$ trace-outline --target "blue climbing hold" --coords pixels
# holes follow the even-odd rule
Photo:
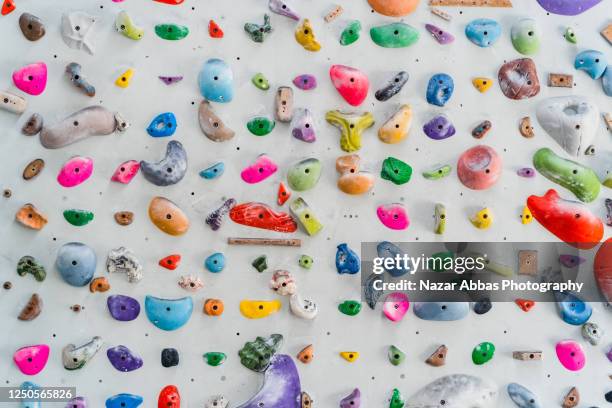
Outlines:
[[[363,295],[369,307],[374,310],[377,303],[383,293],[380,286],[383,282],[381,275],[371,273],[365,280],[363,286]]]
[[[207,179],[214,179],[220,177],[224,172],[225,166],[223,162],[219,162],[199,172],[199,174],[202,178]]]
[[[554,292],[555,299],[557,303],[557,307],[561,317],[566,323],[577,326],[582,325],[588,321],[592,314],[592,307],[587,303],[583,301],[577,296],[569,292]]]
[[[604,92],[607,96],[612,97],[612,65],[608,65],[602,77],[602,85]]]
[[[25,398],[21,400],[21,408],[40,408],[41,404],[39,399],[29,398]],[[20,386],[20,391],[24,393],[27,397],[29,390],[35,391],[40,389],[40,386],[34,383],[29,381],[24,381]]]
[[[350,249],[346,243],[343,243],[337,246],[337,250],[336,257],[335,261],[338,274],[355,274],[359,272],[360,268],[360,260],[357,254],[351,249]]]
[[[404,267],[398,267],[398,263],[394,261],[398,255],[401,259],[405,255],[403,251],[396,245],[392,243],[387,241],[382,241],[377,246],[377,251],[378,257],[383,259],[390,258],[394,259],[393,266],[390,268],[382,266],[392,277],[399,277],[411,271],[411,268],[407,265]]]
[[[225,267],[226,259],[223,253],[217,252],[207,257],[205,261],[205,266],[207,270],[213,273],[218,273],[222,271]]]
[[[507,392],[509,396],[516,405],[520,408],[541,408],[542,405],[539,402],[535,394],[525,387],[519,384],[515,383],[510,383],[507,387]]]
[[[155,137],[164,137],[171,136],[176,132],[177,123],[175,115],[171,112],[167,112],[159,114],[155,117],[147,128],[147,132],[150,136]]]
[[[428,103],[438,106],[444,106],[452,96],[454,89],[454,83],[452,77],[444,73],[440,73],[432,76],[429,81],[426,94],[426,98]]]
[[[199,74],[198,79],[200,91],[203,97],[210,101],[225,103],[230,102],[233,98],[234,89],[233,88],[233,74],[231,68],[221,59],[214,58],[206,61],[202,69]]]
[[[469,308],[469,302],[414,302],[414,312],[416,316],[423,320],[440,321],[453,321],[463,319],[468,314]]]
[[[92,280],[96,267],[96,256],[94,251],[88,246],[82,243],[76,242],[70,242],[62,246],[58,252],[55,265],[65,282],[73,286],[81,287],[87,285]]]
[[[166,299],[158,298],[153,296],[147,295],[145,299],[145,309],[148,319],[157,327],[163,330],[168,331],[176,330],[186,324],[192,314],[193,308],[193,301],[191,297],[187,297],[176,299]]]
[[[466,26],[465,31],[466,37],[473,43],[480,47],[487,47],[491,46],[500,38],[502,30],[501,26],[497,21],[489,19],[477,19],[472,21]]]
[[[122,393],[110,397],[106,400],[105,405],[106,408],[135,408],[141,405],[143,401],[142,397],[137,395],[126,393]]]
[[[604,54],[598,51],[594,50],[586,50],[576,55],[574,65],[575,69],[585,71],[591,78],[596,79],[600,78],[604,73],[607,67],[607,63],[606,58]]]

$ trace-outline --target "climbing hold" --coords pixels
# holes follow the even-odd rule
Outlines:
[[[604,74],[602,77],[602,87],[604,92],[607,96],[612,97],[612,65],[608,65]]]
[[[539,50],[541,39],[539,28],[535,20],[527,18],[518,21],[512,26],[511,33],[511,40],[514,47],[518,52],[524,55],[531,55],[536,54]]]
[[[501,25],[497,21],[489,19],[482,18],[480,19],[475,19],[468,24],[465,29],[465,35],[471,42],[480,47],[490,47],[500,38],[502,31]]]
[[[157,2],[166,4],[171,5],[179,5],[183,3],[185,1],[183,0],[153,0]]]
[[[520,122],[519,131],[523,137],[528,138],[532,138],[535,136],[533,128],[530,117],[526,116],[528,117],[523,117]]]
[[[386,180],[392,181],[395,185],[400,185],[404,184],[410,180],[412,173],[412,167],[406,163],[400,160],[393,157],[389,157],[383,161],[381,172],[381,177]]]
[[[432,24],[425,24],[426,29],[436,40],[440,44],[445,45],[454,42],[455,38],[453,35]]]
[[[607,66],[607,62],[606,58],[604,54],[598,51],[594,50],[586,50],[576,55],[574,65],[575,69],[584,71],[593,79],[598,79],[603,76],[606,70]]]
[[[134,23],[132,19],[126,11],[122,10],[117,15],[115,22],[115,27],[118,32],[124,35],[124,36],[133,40],[139,40],[143,37],[144,33],[144,29],[138,26]]]
[[[45,280],[46,276],[46,271],[43,265],[37,262],[35,258],[30,256],[23,256],[18,262],[16,271],[19,276],[24,276],[30,274],[34,277],[36,281],[41,282]]]
[[[148,295],[145,298],[145,310],[149,321],[159,328],[166,331],[176,330],[186,324],[192,314],[193,306],[193,301],[191,297],[185,297],[177,299],[163,299]]]
[[[114,113],[99,105],[84,108],[72,114],[61,121],[51,126],[43,126],[40,132],[40,141],[44,148],[55,149],[63,147],[92,136],[105,135],[109,135],[115,132],[123,132],[129,127],[129,123],[126,122],[119,113]]]
[[[479,315],[481,315],[485,314],[491,310],[492,309],[492,305],[491,301],[487,298],[485,298],[474,303],[474,312]]]
[[[612,265],[612,238],[608,238],[599,248],[595,256],[593,269],[595,280],[600,291],[605,299],[609,301],[612,299],[612,268],[609,266]]]
[[[148,134],[153,137],[162,137],[171,136],[176,132],[177,123],[175,115],[171,112],[166,112],[158,115],[154,118],[146,129]]]
[[[295,31],[295,38],[298,43],[303,46],[303,48],[309,51],[315,52],[321,50],[321,45],[317,40],[314,33],[310,20],[305,18],[300,25],[298,25]]]
[[[342,243],[337,246],[337,249],[335,261],[336,267],[338,274],[355,274],[359,272],[360,268],[360,260],[358,256],[346,243]]]
[[[493,214],[489,208],[483,208],[471,217],[470,216],[470,221],[476,228],[481,229],[488,229],[491,225],[493,221]]]
[[[18,319],[24,321],[30,321],[34,319],[39,316],[42,311],[43,304],[42,300],[38,294],[33,293],[27,303],[23,308],[18,316]]]
[[[206,60],[198,76],[198,82],[201,94],[206,100],[214,102],[227,103],[233,99],[234,90],[233,85],[233,72],[227,63],[221,59],[214,58]],[[208,135],[203,126],[202,128],[203,132]],[[200,124],[202,127],[202,122],[200,119]],[[202,115],[201,110],[199,115]]]
[[[527,200],[527,205],[536,220],[553,234],[563,241],[578,248],[585,249],[590,249],[599,243],[603,236],[603,223],[582,203],[562,199],[554,189],[550,189],[544,196],[540,197],[533,195],[529,196]]]
[[[525,312],[529,312],[535,305],[536,304],[534,301],[526,299],[520,298],[515,300],[515,302],[519,307],[519,308]]]
[[[277,194],[277,204],[281,206],[290,198],[291,194],[291,193],[285,186],[283,182],[280,182]]]
[[[129,225],[133,222],[134,214],[133,212],[127,211],[119,211],[114,214],[114,218],[116,222],[120,225],[125,226]]]
[[[89,289],[91,293],[100,292],[105,292],[109,290],[110,290],[110,283],[109,283],[107,278],[105,277],[99,277],[92,279],[92,280],[89,285]]]
[[[408,134],[412,121],[412,109],[410,105],[402,105],[395,114],[388,119],[378,131],[378,136],[381,141],[391,144],[398,143],[406,138]]]
[[[55,264],[57,269],[65,282],[73,286],[85,286],[92,280],[96,265],[96,256],[93,250],[88,246],[82,243],[73,242],[62,245],[58,251]]]
[[[274,129],[275,125],[275,121],[273,119],[263,116],[255,117],[247,122],[247,127],[250,132],[254,135],[259,136],[265,136],[269,134]]]
[[[306,269],[310,269],[312,266],[314,262],[313,258],[308,255],[304,255],[306,254],[302,255],[301,255],[298,261],[299,266]]]
[[[68,47],[79,50],[83,50],[93,56],[95,49],[91,41],[91,38],[94,33],[94,26],[96,22],[96,18],[82,11],[71,11],[73,12],[63,14],[61,21],[61,34],[64,42]]]
[[[315,76],[308,74],[302,74],[295,77],[292,82],[298,88],[302,90],[314,90],[317,86],[317,81]]]
[[[91,175],[93,171],[93,160],[88,157],[75,156],[70,159],[63,165],[58,174],[57,180],[60,185],[67,188],[76,186],[87,180]]]
[[[161,24],[155,25],[155,31],[156,35],[162,39],[174,41],[184,39],[189,33],[189,28],[186,26],[175,24],[167,23],[169,24]]]
[[[21,403],[20,404],[21,408],[40,408],[42,404],[41,405],[40,399],[29,399],[32,397],[27,397],[28,394],[35,395],[40,392],[41,387],[37,384],[33,383],[29,381],[25,381],[19,386],[19,390],[25,398],[21,399]],[[5,1],[11,1],[7,0]]]
[[[577,1],[567,0],[538,0],[539,5],[550,13],[568,16],[574,16],[585,12],[601,2],[601,0],[581,0]]]
[[[567,41],[572,44],[577,44],[578,41],[577,36],[573,28],[571,27],[567,27],[565,33],[564,32],[564,37],[566,40]]]
[[[523,58],[510,61],[502,65],[498,73],[498,80],[503,94],[510,99],[519,100],[529,98],[537,95],[540,90],[540,85],[535,64],[530,58]]]
[[[593,155],[595,155],[595,146],[593,145],[589,145],[586,149],[584,154],[588,156]]]
[[[360,157],[354,153],[350,155],[340,156],[336,161],[336,169],[340,176],[337,183],[339,189],[345,193],[354,195],[363,194],[371,190],[374,184],[374,176],[367,172],[359,171]]]
[[[105,408],[136,408],[141,405],[143,401],[143,397],[133,394],[122,393],[109,397],[105,402]]]
[[[483,77],[477,77],[472,80],[472,82],[473,86],[481,93],[485,93],[492,86],[493,82],[493,80],[489,78]]]
[[[283,341],[283,336],[279,334],[272,334],[266,338],[258,336],[254,341],[246,342],[242,349],[239,350],[238,354],[243,366],[255,372],[262,372],[267,371],[273,358],[282,345]]]
[[[326,121],[339,129],[341,133],[340,142],[341,149],[347,152],[352,152],[361,149],[361,137],[364,130],[370,127],[374,124],[374,116],[369,112],[365,112],[361,114],[344,112],[336,110],[326,112]]]
[[[95,87],[86,80],[82,74],[82,66],[74,61],[66,66],[65,72],[75,87],[81,90],[87,95],[91,97],[95,96]]]
[[[314,119],[310,110],[306,108],[301,108],[296,110],[290,125],[291,129],[291,134],[297,139],[309,143],[313,143],[316,139],[316,133],[314,127]]]
[[[293,115],[293,92],[292,88],[286,86],[282,86],[277,89],[275,100],[275,118],[281,122],[291,122]]]
[[[241,175],[242,180],[249,184],[253,184],[258,183],[266,179],[272,175],[277,171],[278,167],[266,154],[262,154],[257,157],[255,162],[251,165],[246,167],[242,170]]]
[[[13,82],[17,88],[26,93],[34,96],[42,94],[46,88],[47,78],[47,65],[43,62],[39,62],[27,65],[13,72],[12,76]]]
[[[490,131],[492,127],[492,123],[488,120],[485,120],[475,127],[472,131],[472,136],[477,139],[481,139]]]
[[[154,225],[167,234],[176,236],[184,234],[189,229],[189,221],[185,213],[175,204],[171,201],[163,197],[153,197],[149,205],[148,212],[150,218]]]
[[[581,300],[578,296],[568,292],[560,292],[556,291],[553,293],[561,318],[567,323],[573,325],[581,325],[587,322],[590,318],[592,314],[592,307],[587,303]]]
[[[365,73],[355,68],[342,65],[332,65],[330,68],[329,73],[332,83],[340,95],[344,98],[346,102],[353,106],[360,106],[367,96],[369,88],[369,81]]]
[[[211,38],[223,38],[224,34],[223,30],[221,28],[215,21],[211,19],[208,24],[208,31]]]
[[[226,126],[223,122],[212,110],[210,102],[206,100],[203,100],[199,107],[198,115],[200,127],[203,133],[211,140],[215,142],[223,142],[233,138],[235,132]]]
[[[110,250],[107,257],[106,264],[107,271],[110,273],[121,273],[126,275],[129,283],[137,283],[143,278],[143,266],[130,249],[123,247],[118,247],[120,248]]]
[[[0,109],[7,111],[12,113],[21,114],[26,110],[27,106],[27,101],[22,97],[11,93],[6,91],[0,91]]]
[[[376,91],[375,96],[377,100],[382,102],[388,100],[395,95],[400,92],[403,87],[407,82],[409,78],[409,74],[405,71],[401,71],[394,76],[394,77],[390,79],[384,87]],[[402,105],[405,106],[410,106],[408,105]]]
[[[323,227],[317,216],[316,216],[305,201],[301,197],[297,197],[290,205],[290,211],[294,218],[296,218],[299,223],[306,232],[311,236],[316,235]]]
[[[377,211],[377,215],[382,224],[388,228],[394,230],[402,230],[406,229],[410,225],[410,221],[407,213],[405,208],[402,204],[398,203],[391,203],[393,204],[382,205],[378,206]]]
[[[442,234],[445,232],[446,220],[446,209],[443,204],[437,203],[434,210],[434,220],[435,218],[434,232],[437,234]]]
[[[314,356],[313,345],[311,344],[302,349],[297,355],[297,359],[301,361],[302,363],[307,364],[308,364],[313,360]]]
[[[386,317],[391,321],[396,322],[401,321],[407,312],[409,308],[409,304],[408,296],[403,293],[399,292],[391,292],[385,299],[383,305],[383,312]]]
[[[26,12],[27,13],[22,13],[19,19],[19,25],[22,32],[26,39],[30,41],[37,41],[45,35],[46,31],[45,26],[41,19],[36,16]]]
[[[94,217],[94,213],[88,210],[74,209],[64,210],[63,214],[64,218],[73,226],[82,226],[86,225],[91,221],[92,221]]]
[[[457,171],[460,181],[467,187],[474,190],[482,190],[487,189],[494,185],[501,175],[502,167],[502,159],[493,148],[485,145],[478,145],[467,150],[459,157],[457,165]]]
[[[587,261],[583,258],[578,256],[565,254],[561,254],[560,256],[559,254],[559,261],[564,267],[568,268],[572,268],[577,266]]]
[[[448,138],[452,136],[456,133],[456,130],[452,123],[445,115],[441,114],[436,116],[429,121],[423,125],[423,130],[426,135],[430,138],[434,140],[442,140]]]
[[[223,396],[219,395],[212,397],[207,401],[207,402],[204,407],[205,408],[227,408],[229,405],[229,400]]]
[[[583,348],[580,344],[572,340],[565,340],[557,343],[556,346],[556,354],[561,364],[569,371],[579,371],[585,366],[586,358]]]
[[[412,267],[407,265],[403,266],[395,265],[395,259],[402,258],[405,254],[399,246],[387,241],[383,241],[377,244],[377,254],[379,258],[384,259],[387,263],[386,259],[392,259],[394,260],[392,268],[385,266],[384,269],[387,272],[394,278],[399,277],[411,271]]]
[[[291,188],[296,191],[305,191],[314,188],[318,182],[321,174],[321,162],[315,158],[307,158],[293,165],[287,172],[287,180],[290,187]]]
[[[40,230],[46,225],[48,221],[46,216],[39,211],[33,204],[28,203],[21,207],[16,214],[15,218],[18,222],[26,227],[36,230]]]
[[[288,4],[282,0],[269,0],[268,5],[269,9],[274,13],[290,18],[296,21],[299,21],[300,17],[294,10],[292,10]]]
[[[469,302],[454,302],[450,303],[440,302],[415,302],[413,307],[415,315],[421,319],[425,320],[440,321],[453,321],[463,319],[467,314],[469,310]]]
[[[522,361],[538,361],[542,360],[542,352],[540,351],[513,351],[512,355],[514,359]]]
[[[71,408],[86,408],[88,407],[88,403],[85,397],[79,396],[72,398],[67,402],[66,407]]]
[[[270,17],[268,14],[264,14],[264,20],[263,24],[259,24],[247,22],[244,26],[244,30],[253,41],[259,43],[263,43],[265,39],[273,30],[273,29],[270,23]]]
[[[350,20],[347,24],[341,33],[339,41],[341,45],[346,46],[354,43],[360,38],[362,26],[359,20]]]
[[[446,357],[448,350],[447,346],[441,345],[427,358],[425,362],[430,365],[435,367],[439,367],[445,365],[446,361]]]
[[[339,353],[341,357],[350,363],[355,362],[359,357],[360,356],[359,352],[353,351],[343,351]],[[353,406],[352,402],[349,406]],[[341,407],[343,406],[341,402]]]
[[[370,30],[370,35],[373,42],[381,47],[390,48],[399,48],[411,46],[419,40],[419,32],[413,27],[407,24],[399,22],[373,27]]]
[[[117,182],[124,184],[128,184],[138,172],[140,168],[140,163],[134,160],[128,160],[128,161],[121,163],[115,171],[110,180]]]
[[[16,365],[23,374],[28,375],[35,375],[41,372],[45,367],[48,360],[50,349],[48,345],[44,344],[35,345],[19,348],[13,355],[13,359]]]
[[[24,124],[21,130],[22,134],[28,136],[32,136],[38,134],[41,130],[43,126],[43,119],[41,115],[37,113],[33,113],[30,117]],[[9,101],[5,99],[7,102]]]
[[[203,310],[206,315],[213,316],[219,316],[223,314],[224,310],[224,305],[222,300],[218,299],[206,299],[204,303],[204,307]]]
[[[405,353],[397,347],[393,345],[391,345],[388,350],[387,356],[391,364],[395,366],[398,366],[404,362],[406,357]]]
[[[199,172],[200,177],[204,178],[205,179],[214,179],[220,177],[224,172],[225,166],[223,162],[219,162]]]
[[[283,270],[276,270],[274,273],[272,278],[269,283],[270,288],[274,291],[279,295],[283,296],[292,295],[297,292],[297,285],[293,277],[289,271]]]
[[[207,270],[213,273],[218,273],[222,271],[225,267],[226,259],[223,253],[217,252],[207,257],[204,263]]]
[[[510,383],[507,387],[507,392],[511,400],[520,408],[541,408],[542,406],[538,400],[535,394],[525,387],[519,384],[515,383]]]
[[[517,175],[521,177],[529,178],[533,178],[535,175],[535,169],[527,167],[523,168],[521,168],[517,170]]]
[[[182,144],[175,140],[168,142],[164,158],[157,162],[150,162],[143,160],[139,163],[143,176],[150,182],[158,186],[166,186],[173,185],[182,180],[187,170],[187,156]]]
[[[137,318],[140,313],[140,305],[137,299],[124,295],[112,295],[107,298],[107,306],[110,314],[115,320],[122,321],[131,321]]]
[[[64,368],[68,370],[74,370],[83,368],[96,354],[101,348],[103,344],[102,338],[98,336],[94,336],[90,341],[79,346],[78,347],[73,344],[69,344],[62,349],[62,360]]]
[[[361,310],[361,303],[360,301],[352,300],[346,300],[338,305],[338,310],[342,313],[349,316],[356,316]]]
[[[588,341],[591,345],[595,346],[598,345],[604,334],[603,330],[600,326],[595,323],[588,322],[582,326],[581,333],[584,339]]]
[[[129,372],[138,369],[143,366],[143,361],[141,357],[133,352],[127,347],[122,345],[118,345],[107,350],[107,356],[109,360],[113,367],[119,371],[125,372]]]
[[[484,342],[479,344],[473,349],[472,354],[472,360],[474,364],[479,365],[485,364],[493,358],[495,351],[495,347],[492,343],[488,342]]]
[[[555,73],[549,73],[548,80],[548,87],[559,87],[572,88],[574,83],[573,77],[572,75]]]
[[[326,23],[329,23],[333,21],[339,17],[344,11],[343,7],[339,5],[334,5],[331,9],[326,15],[325,13],[324,19]]]
[[[352,392],[341,400],[339,404],[340,408],[360,408],[361,406],[361,393],[359,389],[355,388]]]
[[[419,0],[368,0],[369,5],[371,6],[373,10],[379,13],[387,16],[398,17],[404,16],[414,11],[417,7],[419,3]]]
[[[314,319],[318,313],[318,308],[317,304],[313,301],[309,299],[305,299],[300,296],[297,292],[290,297],[290,309],[293,314],[298,317],[303,319],[310,320]]]
[[[290,233],[297,231],[297,223],[286,213],[280,212],[276,212],[265,204],[253,202],[248,202],[233,207],[230,211],[230,218],[235,222],[242,225],[280,232]]]
[[[606,225],[611,226],[612,226],[612,199],[606,198],[604,204],[605,202],[606,213],[607,211],[606,218]]]
[[[433,105],[440,106],[444,106],[452,96],[454,89],[454,83],[452,77],[444,73],[438,73],[431,77],[428,83],[426,94],[427,102]]]
[[[227,358],[226,354],[221,352],[208,352],[203,355],[203,357],[207,364],[214,367],[219,366],[223,364]]]
[[[376,289],[376,283],[380,284],[383,283],[383,280],[379,274],[371,273],[365,280],[363,286],[363,296],[366,302],[371,309],[374,310],[378,301],[384,292]]]
[[[263,73],[256,73],[251,79],[251,81],[256,88],[263,90],[268,90],[270,87],[269,83],[267,79],[264,75]]]
[[[400,392],[396,387],[395,389],[394,387],[392,396],[390,400],[389,407],[390,408],[404,408],[405,402]]]
[[[600,182],[595,172],[591,169],[581,164],[561,157],[557,155],[549,148],[541,148],[533,155],[533,162],[536,169],[543,175],[550,180],[568,189],[580,200],[584,202],[591,202],[597,198],[600,190]]]
[[[577,406],[579,404],[580,400],[580,395],[578,390],[576,387],[572,387],[569,392],[565,395],[562,405],[562,408],[573,408]]]
[[[179,392],[177,387],[173,385],[166,385],[160,392],[158,398],[158,408],[180,408],[180,403],[181,401]]]
[[[282,305],[279,300],[272,300],[268,301],[262,300],[241,300],[239,307],[240,311],[243,316],[250,319],[257,319],[264,318],[279,311]]]

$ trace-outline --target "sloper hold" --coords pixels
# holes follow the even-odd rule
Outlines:
[[[477,365],[481,365],[486,363],[492,359],[494,355],[495,351],[495,347],[492,343],[488,342],[484,342],[479,344],[473,349],[472,354],[472,361]]]
[[[421,319],[425,320],[440,321],[454,321],[462,319],[469,313],[469,302],[415,302],[413,308],[415,315]]]
[[[124,35],[124,36],[133,40],[139,40],[143,37],[144,33],[144,29],[138,26],[134,23],[132,19],[126,11],[122,10],[118,14],[115,20],[115,27],[117,31]]]
[[[330,68],[329,73],[332,83],[340,95],[352,106],[357,106],[361,105],[367,96],[369,88],[369,81],[365,73],[355,68],[343,65],[332,65]]]
[[[465,27],[465,35],[471,42],[480,47],[489,47],[495,44],[500,37],[502,32],[501,26],[497,21],[484,18],[473,20]]]
[[[161,24],[155,25],[154,29],[157,36],[162,39],[172,41],[176,41],[181,40],[188,36],[189,32],[189,28],[186,26],[177,24],[169,23]]]
[[[497,386],[491,381],[468,375],[460,374],[455,374],[439,378],[418,391],[406,400],[406,407],[434,407],[455,408],[492,408],[496,406],[497,398]],[[443,405],[440,403],[444,401]]]
[[[124,295],[110,295],[107,299],[107,307],[112,318],[118,321],[131,321],[135,319],[139,316],[141,308],[140,309],[140,304],[137,299]]]
[[[339,406],[341,408],[361,408],[361,393],[359,389],[360,388],[355,388],[350,394],[341,399]]]
[[[26,110],[27,106],[27,100],[22,97],[6,91],[0,91],[0,109],[13,113],[18,114],[22,114]]]
[[[205,99],[200,104],[198,112],[198,118],[201,130],[205,134],[207,138],[215,142],[223,142],[229,140],[234,137],[235,133],[232,129],[228,128],[220,118],[213,112],[212,107],[209,101]]]
[[[578,15],[590,9],[601,2],[603,0],[537,0],[541,7],[550,13],[568,16],[573,16]]]
[[[540,92],[540,85],[536,68],[534,61],[529,58],[523,58],[510,61],[501,66],[498,73],[498,81],[503,94],[510,99],[519,100],[534,97]]]
[[[45,35],[46,31],[45,26],[41,19],[36,16],[29,13],[22,13],[19,19],[19,25],[24,37],[30,41],[37,41]]]
[[[315,187],[319,180],[322,168],[321,162],[315,158],[308,158],[294,164],[287,172],[287,180],[290,188],[296,191],[304,191],[309,190]]]
[[[370,30],[370,36],[373,42],[378,45],[385,48],[401,48],[410,46],[414,44],[419,40],[420,34],[415,28],[407,24],[399,22],[373,27]]]
[[[279,311],[282,307],[282,303],[278,300],[247,300],[249,299],[240,301],[239,308],[242,315],[247,318],[252,319],[259,319],[267,317]]]
[[[411,126],[413,114],[411,106],[405,104],[400,107],[395,114],[388,119],[378,131],[378,136],[381,141],[391,144],[398,143],[407,137]]]
[[[136,408],[141,405],[143,401],[142,397],[137,395],[125,393],[120,393],[122,394],[117,394],[110,397],[105,401],[105,408]]]
[[[234,206],[230,211],[230,218],[235,222],[242,225],[279,232],[288,233],[294,233],[297,229],[297,224],[287,213],[274,211],[266,204],[254,202],[249,202]]]
[[[71,62],[66,67],[65,72],[75,87],[79,89],[87,95],[91,97],[95,96],[95,87],[86,80],[82,74],[82,69],[81,65],[75,62]]]
[[[180,408],[181,404],[181,398],[178,389],[175,385],[166,385],[160,392],[158,398],[158,408]]]
[[[58,173],[57,180],[60,185],[67,188],[74,187],[86,181],[91,175],[93,171],[93,160],[88,157],[74,156],[66,162],[64,164]]]
[[[479,145],[466,150],[459,158],[457,164],[457,173],[462,184],[471,189],[476,190],[483,190],[492,187],[498,180],[501,175],[502,169],[502,159],[494,149],[485,145]]]
[[[86,210],[76,209],[70,209],[63,211],[63,215],[66,221],[68,221],[71,225],[78,226],[82,226],[86,225],[94,219],[94,213],[90,211]]]
[[[94,336],[90,341],[79,346],[78,347],[73,344],[69,344],[62,349],[62,360],[64,368],[68,370],[74,370],[83,368],[96,354],[101,348],[103,344],[102,338],[98,336]]]
[[[145,311],[149,321],[162,330],[171,331],[178,329],[187,323],[193,311],[193,301],[191,297],[185,297],[177,299],[165,299],[159,298],[149,295],[145,296]]]
[[[181,143],[175,140],[171,140],[167,145],[165,157],[157,162],[140,161],[140,166],[143,176],[150,182],[158,186],[167,186],[175,184],[182,180],[187,170],[187,157],[186,152]]]
[[[558,310],[561,317],[566,323],[578,326],[582,325],[588,321],[592,314],[592,307],[586,302],[585,302],[576,295],[569,292],[559,292],[555,291],[554,295]]]
[[[46,366],[49,356],[50,349],[48,345],[44,344],[35,345],[18,348],[13,355],[13,360],[18,368],[23,374],[31,376],[40,373]]]
[[[96,18],[82,11],[74,11],[69,13],[63,13],[61,21],[61,33],[63,40],[67,46],[74,49],[83,50],[93,56],[95,49],[91,41],[94,33],[94,26],[96,22]]]
[[[285,1],[281,0],[269,0],[268,5],[269,9],[274,13],[287,17],[296,21],[299,21],[300,17]]]
[[[586,363],[586,356],[582,347],[581,344],[572,340],[564,340],[557,343],[555,348],[557,356],[561,365],[570,371],[579,371],[583,369]]]
[[[522,408],[541,408],[542,406],[538,400],[535,394],[525,387],[519,384],[515,383],[509,383],[506,389],[509,396],[511,400],[515,403],[517,407]]]
[[[189,220],[184,212],[173,202],[163,197],[157,197],[153,198],[149,204],[148,213],[149,216],[154,225],[164,232],[170,235],[176,236],[184,234],[189,228]]]
[[[17,88],[28,94],[35,96],[42,94],[46,88],[47,78],[47,65],[43,62],[38,62],[36,63],[30,64],[14,71],[12,77],[13,82]]]
[[[267,407],[300,408],[301,394],[301,388],[299,375],[295,364],[290,356],[282,354],[272,356],[270,363],[264,374],[264,381],[262,386],[258,392],[246,402],[236,408],[254,408]]]
[[[435,367],[439,367],[445,365],[446,357],[448,350],[447,346],[441,345],[427,358],[425,362],[430,365]]]
[[[56,268],[65,282],[76,287],[86,286],[92,280],[96,267],[97,260],[95,252],[88,246],[82,243],[76,242],[71,242],[63,245],[58,251],[55,263]]]
[[[242,180],[249,184],[253,184],[261,182],[266,179],[272,175],[277,171],[278,167],[267,155],[261,154],[252,165],[246,167],[242,170],[241,175]]]
[[[198,82],[201,94],[205,99],[214,102],[227,103],[232,101],[234,93],[233,80],[233,73],[230,67],[225,61],[215,58],[206,60],[198,76]]]
[[[341,134],[340,141],[340,147],[345,151],[349,153],[361,149],[361,136],[363,131],[374,125],[374,117],[371,112],[357,113],[351,113],[335,110],[327,112],[325,117],[327,122],[339,129]]]
[[[379,13],[387,16],[398,17],[404,16],[416,10],[416,9],[419,4],[420,0],[368,0],[369,5],[371,6],[373,10]]]
[[[518,20],[512,27],[511,32],[511,38],[514,48],[520,53],[524,55],[531,55],[535,54],[539,51],[541,39],[540,31],[536,21],[529,18]]]

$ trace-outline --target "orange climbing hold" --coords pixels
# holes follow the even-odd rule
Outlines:
[[[224,37],[224,33],[220,26],[213,20],[211,19],[209,22],[208,27],[209,35],[213,38],[222,38]]]
[[[165,268],[170,270],[174,270],[178,267],[181,260],[181,256],[178,254],[173,254],[163,258],[159,261],[159,265]]]
[[[313,345],[311,344],[304,348],[298,353],[297,357],[302,363],[306,364],[310,363],[313,359],[314,358],[314,354]]]
[[[524,312],[528,312],[535,306],[535,302],[531,300],[520,298],[515,300],[515,302]]]
[[[1,14],[3,15],[7,15],[14,11],[16,7],[14,1],[12,0],[4,0],[4,2],[1,10]]]
[[[206,315],[213,316],[219,316],[223,313],[224,309],[224,305],[222,300],[218,299],[207,299],[204,304],[204,312]]]
[[[278,205],[284,205],[285,202],[290,198],[291,194],[291,193],[286,187],[283,182],[280,182],[278,190],[277,199]]]

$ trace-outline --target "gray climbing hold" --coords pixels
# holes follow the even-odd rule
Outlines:
[[[186,152],[180,142],[173,140],[168,143],[165,157],[160,161],[155,163],[144,161],[139,162],[142,173],[147,180],[158,186],[167,186],[175,184],[182,180],[187,170],[187,157]]]

